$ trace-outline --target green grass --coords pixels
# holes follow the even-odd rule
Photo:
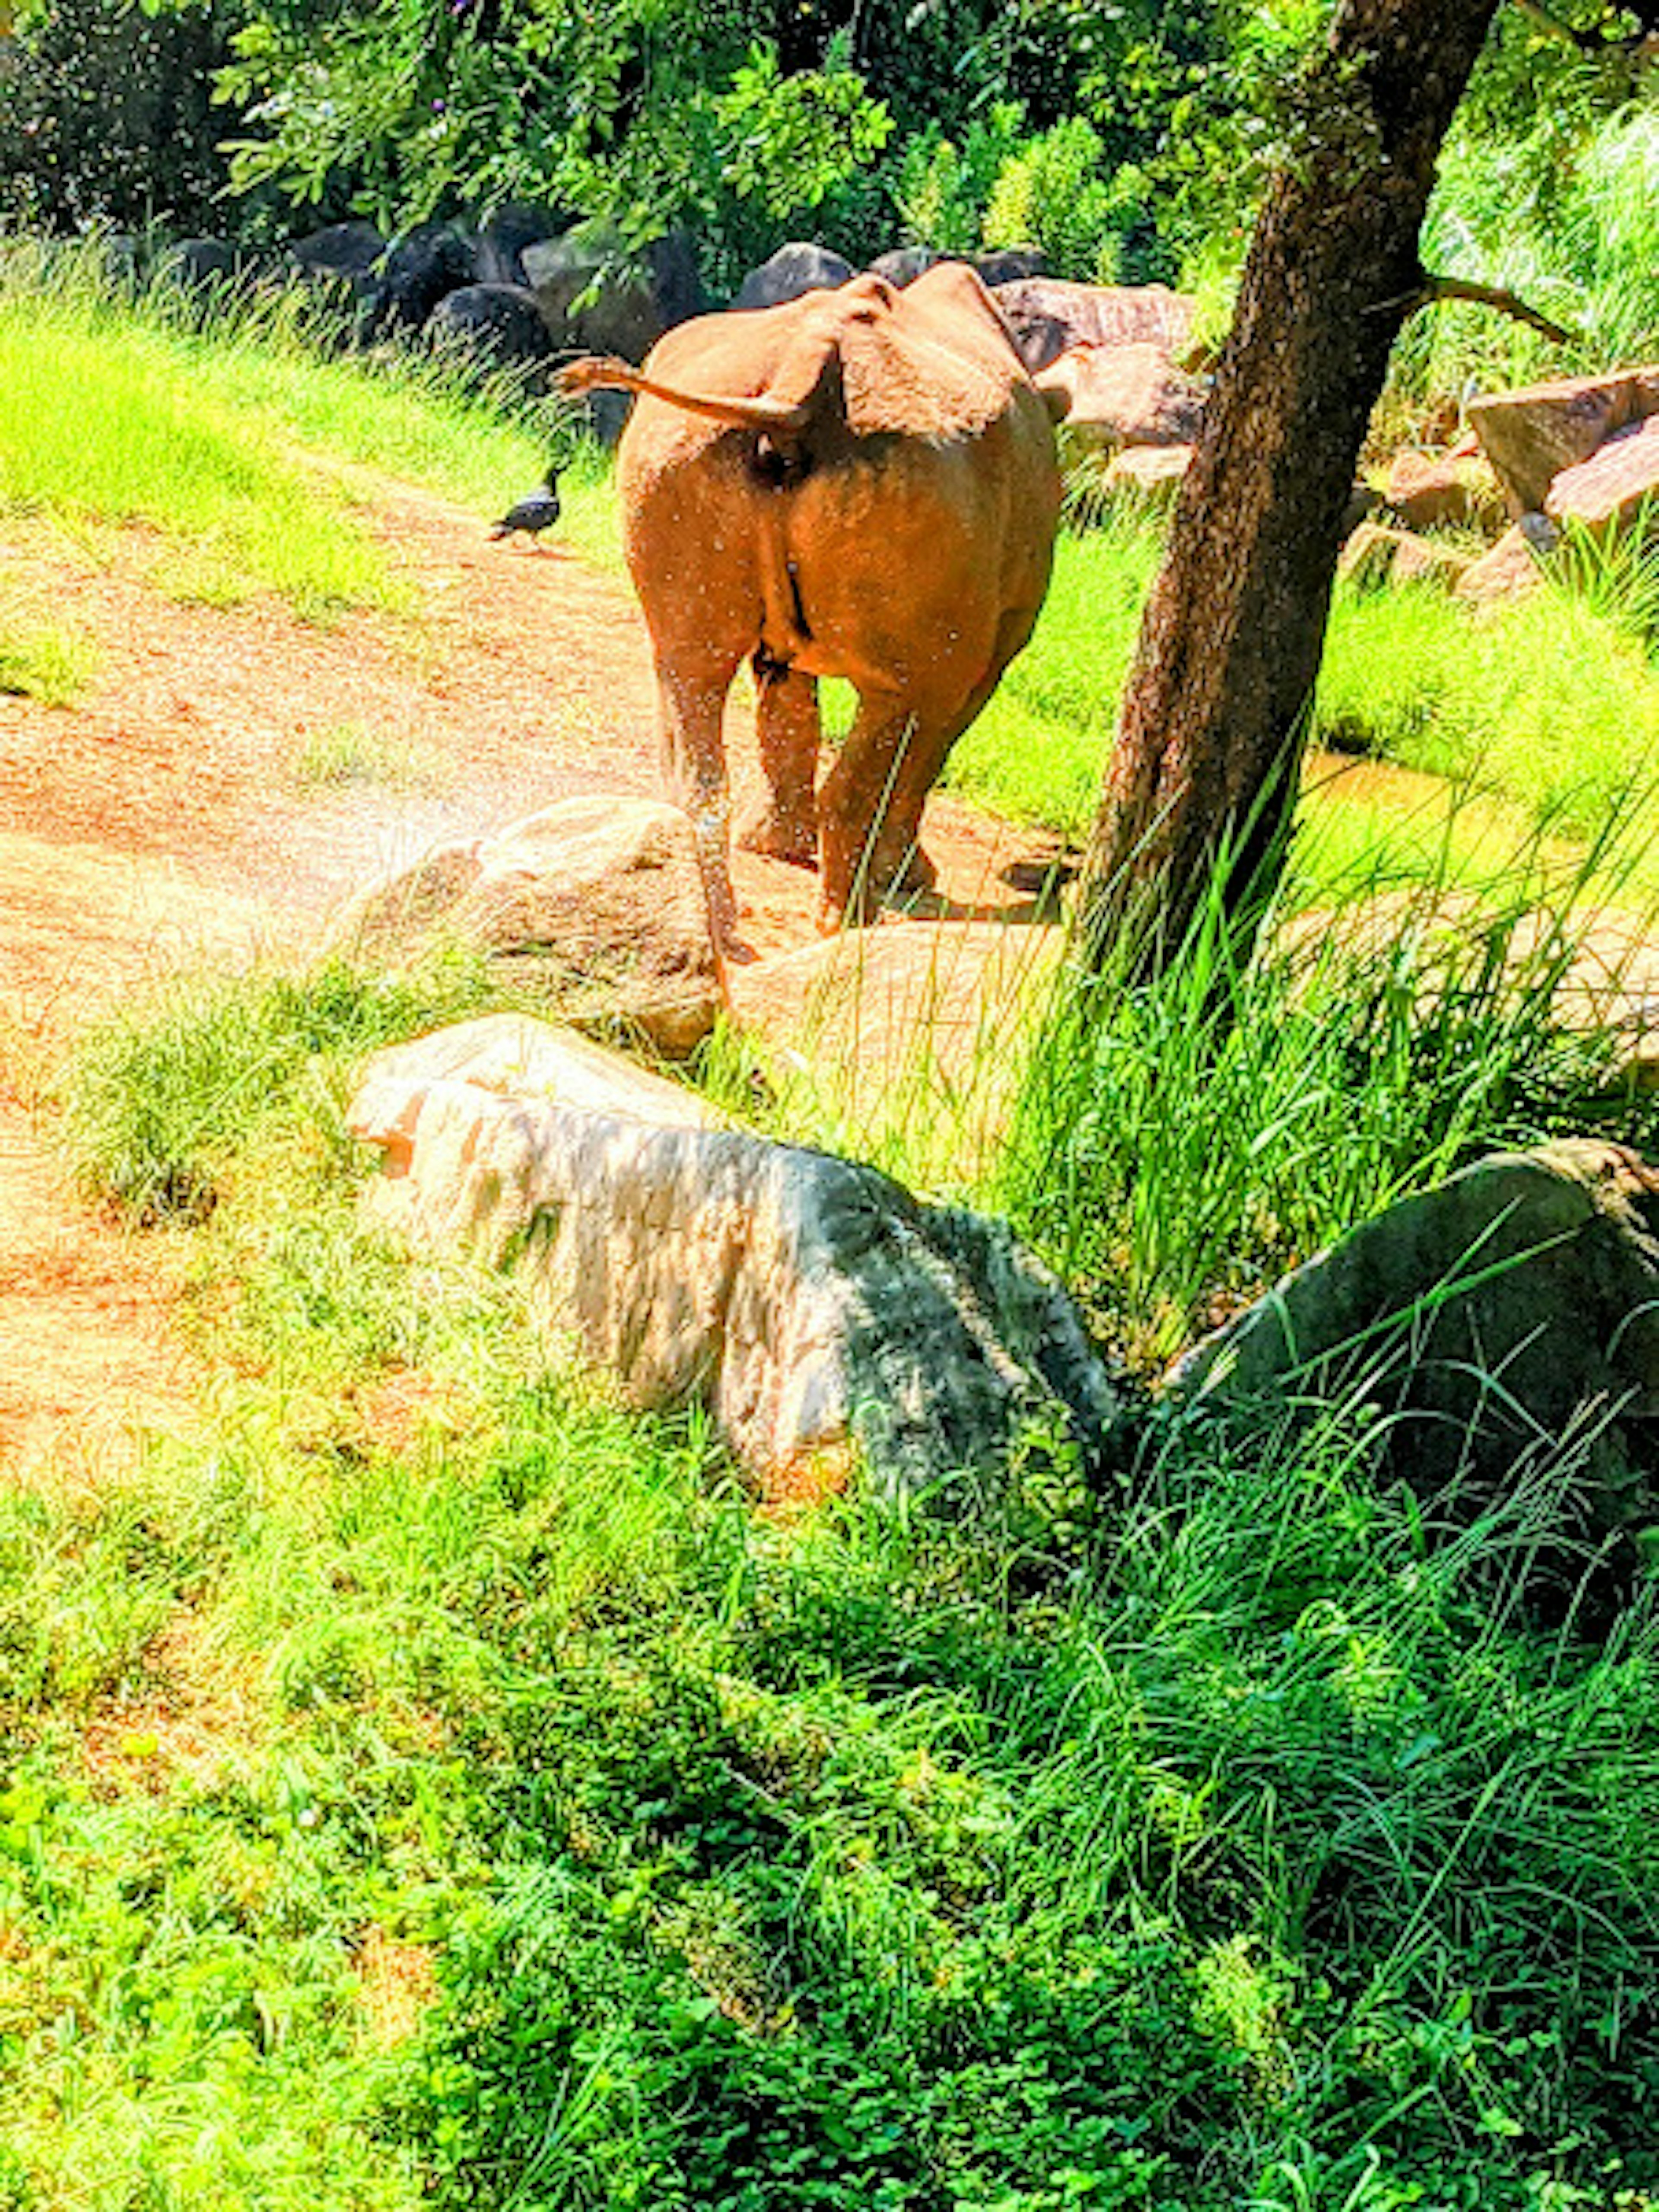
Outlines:
[[[79,632],[62,625],[9,617],[0,618],[0,694],[32,697],[50,708],[76,705],[94,680],[99,659],[94,647]]]
[[[1132,1481],[1083,1512],[1024,1494],[968,1528],[834,1506],[793,1530],[759,1519],[695,1422],[629,1419],[544,1372],[510,1288],[453,1267],[410,1267],[356,1225],[354,1165],[332,1118],[354,1057],[397,1024],[383,985],[336,970],[170,1004],[147,1050],[137,1016],[94,1046],[78,1082],[105,1117],[76,1133],[85,1174],[131,1200],[116,1164],[157,1150],[148,1096],[162,1066],[204,1092],[242,1063],[263,1071],[257,1118],[224,1114],[210,1146],[218,1206],[196,1237],[195,1300],[216,1375],[201,1437],[155,1449],[137,1477],[0,1498],[0,2185],[18,2212],[184,2212],[190,2207],[787,2212],[1052,2212],[1097,2203],[1192,2212],[1595,2208],[1659,2180],[1651,2008],[1659,1974],[1659,1618],[1639,1592],[1601,1646],[1527,1617],[1512,1576],[1570,1463],[1440,1549],[1408,1500],[1370,1479],[1375,1440],[1354,1411],[1244,1447],[1158,1419]],[[362,1978],[386,1945],[421,1966],[407,2039],[376,2029]],[[173,1109],[178,1159],[204,1156],[198,1120]]]
[[[1473,875],[1490,866],[1492,829],[1514,840],[1546,823],[1553,836],[1589,840],[1634,790],[1653,829],[1659,827],[1649,787],[1659,748],[1659,668],[1653,657],[1652,576],[1638,563],[1582,556],[1534,600],[1478,612],[1427,589],[1368,593],[1338,588],[1320,683],[1312,743],[1334,739],[1348,749],[1488,794],[1499,811],[1473,812],[1444,797],[1461,837],[1457,864]],[[1092,817],[1158,550],[1156,533],[1129,520],[1060,541],[1053,586],[1035,638],[948,763],[947,783],[991,811],[1083,838]],[[1375,781],[1367,830],[1346,837],[1349,853],[1381,837],[1396,867],[1439,875],[1445,865],[1443,812],[1430,792],[1403,783],[1392,793]],[[1637,871],[1644,889],[1659,890],[1659,856],[1642,859]]]
[[[306,789],[337,789],[353,785],[377,786],[395,790],[417,790],[438,788],[447,780],[448,769],[434,750],[394,732],[376,732],[356,721],[327,725],[306,732],[292,767],[295,782]]]
[[[1114,1337],[1139,1360],[1161,1364],[1206,1324],[1396,1198],[1443,1177],[1481,1152],[1595,1128],[1638,1147],[1659,1139],[1651,1101],[1620,1077],[1620,1044],[1587,1002],[1583,935],[1606,891],[1626,886],[1645,829],[1628,805],[1577,851],[1542,834],[1480,877],[1464,869],[1457,821],[1442,826],[1439,870],[1397,869],[1375,846],[1345,878],[1316,842],[1296,854],[1255,957],[1241,966],[1218,896],[1203,901],[1188,938],[1156,981],[1135,981],[1132,948],[1098,977],[1062,973],[1038,1034],[1004,1166],[1003,1195],[1014,1217],[1088,1294]],[[1631,946],[1588,973],[1607,993]]]
[[[454,363],[397,351],[361,358],[331,354],[327,324],[292,299],[204,306],[159,289],[131,299],[108,290],[94,254],[14,242],[0,249],[0,512],[49,514],[78,534],[100,524],[137,525],[158,533],[154,580],[173,596],[222,605],[271,591],[310,619],[364,605],[406,611],[410,601],[361,517],[373,489],[330,465],[325,456],[422,483],[490,519],[541,477],[551,454],[568,459],[565,532],[593,557],[620,566],[619,544],[604,468],[556,404],[526,402],[510,382],[470,380]]]

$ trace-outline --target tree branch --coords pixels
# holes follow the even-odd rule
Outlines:
[[[1485,306],[1518,319],[1559,344],[1572,343],[1575,333],[1555,323],[1509,290],[1460,279],[1425,273],[1418,289],[1374,304],[1369,312],[1379,313],[1402,307],[1408,316],[1428,306],[1451,301],[1462,301]]]

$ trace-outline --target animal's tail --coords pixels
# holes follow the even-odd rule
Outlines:
[[[792,403],[765,397],[730,397],[690,392],[658,382],[617,358],[592,356],[574,362],[559,373],[558,382],[562,392],[569,398],[597,387],[619,388],[653,397],[691,412],[739,426],[785,435],[803,431],[808,424],[811,398]]]

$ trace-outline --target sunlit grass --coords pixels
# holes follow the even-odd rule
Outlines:
[[[94,679],[99,662],[95,647],[81,633],[63,625],[11,616],[0,609],[0,694],[32,697],[46,706],[64,708],[77,704]]]

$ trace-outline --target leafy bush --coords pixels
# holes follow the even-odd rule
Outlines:
[[[1075,118],[1035,137],[1008,158],[1000,172],[986,213],[983,234],[988,246],[1036,243],[1046,252],[1054,274],[1090,282],[1114,283],[1124,272],[1121,231],[1142,212],[1137,194],[1141,179],[1129,168],[1111,178],[1103,173],[1103,149],[1099,135],[1084,118]]]
[[[0,76],[0,214],[63,232],[101,221],[133,230],[163,222],[180,230],[216,229],[226,221],[222,198],[229,168],[218,147],[225,120],[212,105],[213,78],[228,60],[234,11],[205,3],[157,9],[112,0],[53,0],[27,12]]]

